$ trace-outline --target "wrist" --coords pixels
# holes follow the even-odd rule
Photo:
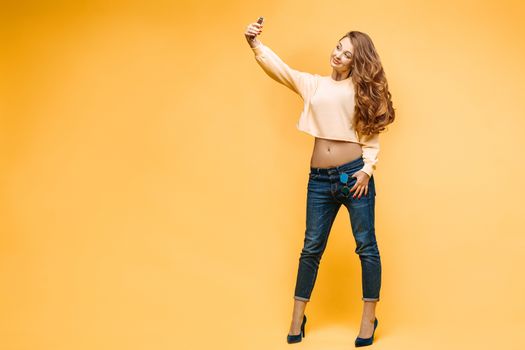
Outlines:
[[[252,39],[248,39],[248,42],[251,48],[253,48],[257,47],[260,43],[260,42],[256,37]]]

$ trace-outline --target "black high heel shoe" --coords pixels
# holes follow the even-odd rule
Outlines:
[[[374,323],[374,330],[372,336],[368,338],[363,338],[357,337],[355,340],[355,347],[358,347],[370,345],[373,343],[373,340],[376,328],[378,324],[378,322],[377,318],[375,318]]]
[[[287,341],[289,344],[294,343],[300,342],[305,335],[305,329],[306,319],[307,321],[306,315],[303,315],[303,319],[301,327],[301,332],[297,335],[292,335],[288,334],[287,337]]]

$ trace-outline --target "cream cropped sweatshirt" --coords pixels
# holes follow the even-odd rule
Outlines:
[[[252,48],[255,54],[256,61],[271,78],[289,88],[302,97],[304,104],[303,110],[296,125],[297,129],[316,137],[328,139],[354,142],[361,145],[365,164],[361,170],[371,176],[376,168],[379,150],[379,133],[371,136],[364,136],[361,140],[352,125],[355,104],[354,97],[355,92],[351,77],[336,82],[331,76],[322,76],[296,70],[290,67],[270,48],[259,41],[258,45]]]

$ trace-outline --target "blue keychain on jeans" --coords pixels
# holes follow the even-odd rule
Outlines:
[[[344,185],[341,190],[346,196],[348,196],[350,192],[350,190],[347,183],[348,183],[348,178],[349,180],[348,174],[344,173],[341,173],[340,176],[340,182],[344,184]]]

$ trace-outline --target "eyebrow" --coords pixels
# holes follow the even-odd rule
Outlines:
[[[351,54],[353,53],[347,50],[344,51],[347,52]],[[342,46],[341,42],[337,42],[339,43],[337,44]]]

